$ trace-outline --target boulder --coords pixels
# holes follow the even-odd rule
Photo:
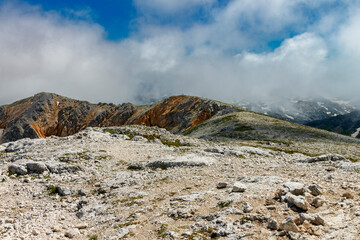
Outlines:
[[[232,192],[245,192],[247,188],[248,187],[244,184],[240,182],[235,182],[232,189]]]
[[[227,187],[227,183],[223,182],[220,182],[216,184],[216,188],[218,189],[222,189]]]
[[[295,195],[304,195],[305,193],[305,188],[304,184],[296,182],[288,182],[284,184],[285,189],[289,192],[290,192]]]
[[[215,159],[210,157],[200,156],[193,154],[188,154],[183,156],[175,157],[170,157],[166,159],[159,160],[146,164],[146,167],[153,168],[160,168],[164,169],[174,167],[195,167],[211,165],[217,162],[216,161]]]
[[[311,214],[300,213],[300,222],[301,224],[305,222],[306,221],[307,221],[314,225],[323,225],[323,226],[325,225],[325,221],[320,215],[316,214],[310,215]]]
[[[285,196],[284,200],[290,204],[292,204],[301,209],[305,211],[307,211],[309,207],[309,205],[303,196],[297,196],[290,193],[289,193]]]
[[[5,152],[9,153],[18,151],[22,148],[22,144],[21,146],[20,144],[15,142],[16,143],[9,143],[7,147],[5,148]]]
[[[80,166],[76,165],[67,164],[55,162],[46,162],[45,164],[48,169],[51,173],[59,174],[67,172],[68,173],[74,173],[82,170],[82,168]]]
[[[320,186],[318,186],[315,184],[311,185],[308,187],[308,188],[310,192],[313,196],[316,196],[321,195],[322,192],[321,191],[319,187]]]
[[[344,156],[336,154],[326,154],[328,155],[323,155],[306,159],[302,161],[304,162],[312,163],[316,162],[329,161],[348,161]]]
[[[272,219],[268,222],[268,224],[267,228],[271,229],[272,230],[277,230],[278,228],[278,224],[276,220]]]
[[[285,220],[280,223],[279,229],[281,230],[295,232],[299,232],[299,229],[295,223],[292,217],[287,217]]]
[[[40,162],[29,162],[25,164],[27,165],[26,166],[28,173],[32,173],[41,174],[46,171],[48,171],[48,169],[44,163]]]
[[[9,175],[10,174],[25,175],[28,173],[26,168],[23,165],[11,164],[8,168]]]

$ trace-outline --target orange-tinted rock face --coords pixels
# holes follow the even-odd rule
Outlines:
[[[71,135],[80,131],[89,126],[96,127],[104,127],[134,124],[152,126],[158,126],[176,133],[185,131],[209,119],[217,114],[222,114],[239,110],[237,108],[215,102],[197,97],[183,96],[179,96],[171,97],[151,107],[139,108],[132,104],[123,104],[119,105],[107,104],[91,104],[87,102],[72,99],[49,93],[40,93],[32,97],[7,105],[0,107],[0,128],[4,128],[4,133],[2,139],[3,142],[12,141],[26,137],[33,138],[51,136],[49,135],[66,136]]]
[[[221,105],[213,101],[203,99],[198,97],[182,96],[175,96],[167,99],[159,103],[151,109],[138,118],[133,124],[143,124],[149,126],[158,126],[164,128],[173,132],[182,132],[195,126],[209,119],[215,115],[220,111],[224,109],[230,107],[223,105]],[[235,107],[232,111],[236,111]]]

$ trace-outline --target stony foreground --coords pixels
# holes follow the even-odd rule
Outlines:
[[[0,239],[191,239],[360,239],[360,175],[359,164],[353,163],[338,155],[332,155],[310,158],[301,154],[287,154],[283,152],[243,146],[239,143],[212,142],[173,135],[162,129],[141,127],[124,127],[113,129],[89,128],[75,135],[63,138],[53,137],[32,140],[26,139],[0,145]]]

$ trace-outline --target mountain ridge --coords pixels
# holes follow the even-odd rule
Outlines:
[[[224,114],[236,111],[241,111],[241,109],[227,104],[203,98],[183,95],[170,97],[157,103],[149,105],[139,106],[129,103],[125,103],[118,105],[102,103],[94,104],[65,97],[52,93],[41,92],[31,97],[20,100],[8,105],[0,106],[0,128],[4,130],[1,139],[2,143],[16,140],[27,137],[30,138],[45,137],[53,135],[60,136],[68,136],[76,133],[88,127],[102,127],[128,125],[134,124],[138,125],[155,126],[164,128],[175,133],[184,131],[218,114]]]
[[[332,117],[320,120],[310,122],[306,124],[307,126],[314,127],[334,132],[341,134],[358,138],[360,138],[360,134],[359,134],[358,130],[360,127],[360,112],[359,110],[346,114]]]
[[[319,97],[315,98],[306,98],[284,99],[283,101],[269,102],[254,101],[250,102],[245,101],[235,102],[233,104],[240,107],[253,111],[275,117],[277,117],[294,122],[302,124],[306,124],[313,121],[320,120],[339,115],[350,113],[356,109],[351,103],[332,99],[328,99],[323,97]]]

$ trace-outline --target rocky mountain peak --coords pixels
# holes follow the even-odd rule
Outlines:
[[[0,128],[4,130],[1,139],[2,143],[17,140],[23,138],[32,138],[45,137],[53,135],[60,136],[69,136],[89,126],[96,127],[117,126],[134,124],[152,126],[158,126],[174,132],[182,132],[218,114],[223,114],[241,110],[232,106],[214,101],[192,96],[173,96],[155,104],[143,106],[136,106],[130,103],[118,105],[102,103],[96,104],[92,104],[86,101],[80,101],[65,97],[52,93],[41,92],[31,97],[6,105],[0,107]]]

